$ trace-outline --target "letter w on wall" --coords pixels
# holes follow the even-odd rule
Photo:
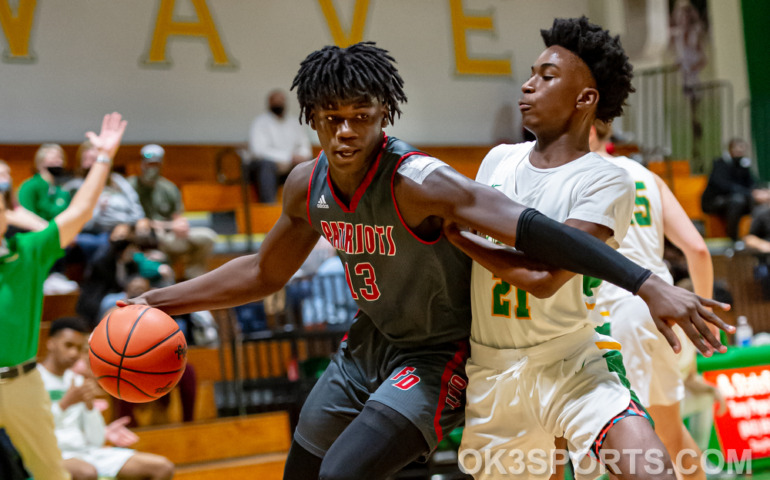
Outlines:
[[[30,51],[29,44],[32,27],[36,8],[36,0],[18,0],[17,9],[15,16],[11,6],[9,0],[0,0],[0,22],[7,44],[7,48],[3,53],[3,61],[7,63],[29,63],[35,61],[35,55]]]

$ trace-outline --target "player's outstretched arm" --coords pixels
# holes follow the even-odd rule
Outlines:
[[[677,336],[671,327],[674,323],[679,325],[700,352],[709,357],[713,351],[725,352],[727,348],[722,344],[707,325],[711,324],[729,333],[734,333],[735,328],[727,324],[714,314],[708,307],[722,308],[727,311],[731,306],[710,299],[706,299],[684,289],[669,284],[656,275],[652,275],[641,287],[638,294],[646,303],[656,325],[672,347],[676,353],[682,349]]]
[[[437,168],[421,185],[404,178],[397,185],[396,197],[403,216],[411,219],[411,225],[417,224],[420,217],[435,216],[464,225],[516,248],[535,260],[574,272],[602,279],[639,295],[645,300],[660,329],[678,322],[701,352],[708,355],[712,350],[702,341],[701,334],[711,347],[723,352],[725,348],[706,326],[709,322],[728,332],[733,330],[706,307],[730,308],[726,305],[700,297],[683,289],[671,286],[645,269],[632,262],[590,234],[549,219],[535,211],[514,202],[500,192],[470,180],[450,168]],[[672,331],[671,336],[664,334],[677,352],[680,346]]]
[[[256,254],[239,257],[204,275],[172,286],[150,291],[136,298],[118,302],[119,307],[129,304],[144,304],[158,308],[172,315],[231,307],[255,301],[279,290],[300,267],[317,242],[319,235],[308,222],[305,208],[309,176],[312,164],[297,166],[290,175],[284,187],[283,200],[283,211],[276,224],[267,235]]]
[[[396,198],[403,217],[409,225],[419,224],[422,219],[432,216],[455,222],[511,246],[524,253],[531,259],[553,267],[602,279],[635,293],[651,272],[635,264],[589,233],[549,219],[535,210],[527,208],[513,201],[499,191],[471,180],[448,167],[435,169],[421,184],[402,178],[396,185]]]
[[[60,243],[63,249],[72,242],[90,218],[109,175],[112,162],[121,142],[126,126],[126,122],[118,112],[105,115],[99,135],[87,131],[86,136],[98,150],[99,156],[86,177],[83,184],[74,197],[67,209],[54,218],[59,231]]]

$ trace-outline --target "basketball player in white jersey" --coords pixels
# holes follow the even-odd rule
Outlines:
[[[466,369],[468,377],[466,423],[459,456],[461,466],[478,479],[505,478],[550,478],[555,437],[565,437],[572,460],[577,465],[588,455],[602,460],[610,471],[622,478],[675,479],[672,462],[625,378],[618,342],[595,331],[584,296],[592,282],[564,270],[531,270],[512,252],[484,239],[446,227],[450,240],[473,258],[471,352]],[[634,184],[626,172],[589,150],[588,136],[595,117],[607,121],[621,114],[625,100],[631,91],[632,68],[618,40],[585,19],[555,19],[552,28],[541,32],[547,48],[535,62],[530,79],[522,86],[522,124],[537,137],[535,142],[495,147],[485,158],[475,180],[496,188],[519,203],[541,210],[549,217],[585,231],[617,248],[627,231],[634,207]]]
[[[632,388],[655,422],[656,430],[672,458],[678,459],[675,465],[683,467],[677,472],[679,478],[706,480],[705,473],[701,467],[700,458],[701,453],[682,421],[680,414],[680,402],[684,397],[684,383],[681,377],[679,359],[656,327],[644,302],[611,284],[603,284],[598,291],[596,310],[608,320],[609,334],[621,343],[626,374]],[[611,135],[611,125],[597,120],[592,128],[589,142],[591,150],[628,172],[634,182],[636,194],[634,214],[627,234],[621,243],[619,251],[634,262],[644,266],[671,283],[673,280],[663,259],[664,241],[666,237],[684,253],[695,292],[710,299],[713,287],[713,268],[709,251],[703,239],[671,191],[661,178],[638,163],[626,157],[613,157],[607,151],[607,143]],[[695,350],[685,338],[682,344],[688,346],[679,355],[687,355],[689,361],[695,362]]]

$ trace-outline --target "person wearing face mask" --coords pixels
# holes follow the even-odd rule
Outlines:
[[[173,264],[183,259],[185,267],[184,275],[187,280],[207,272],[207,261],[216,239],[216,232],[206,227],[190,227],[188,220],[182,214],[184,210],[180,191],[174,183],[160,175],[165,151],[160,145],[150,144],[141,149],[142,160],[141,175],[131,177],[127,180],[135,190],[145,214],[150,221],[158,242],[158,247],[168,258],[168,263]]]
[[[5,203],[8,207],[5,213],[5,217],[8,224],[8,229],[5,234],[6,239],[20,232],[37,231],[43,230],[49,223],[17,203],[14,193],[10,166],[4,161],[0,159],[0,194],[4,197]]]
[[[752,170],[752,160],[746,156],[748,152],[748,144],[740,138],[732,138],[728,145],[728,151],[722,156],[714,160],[711,173],[708,182],[701,199],[702,209],[705,213],[716,215],[724,219],[726,223],[727,234],[734,241],[739,240],[739,224],[742,216],[751,213],[756,205],[770,204],[770,190],[763,188],[759,188],[758,181]]]
[[[312,154],[309,138],[297,119],[286,115],[286,94],[280,90],[272,90],[268,96],[268,111],[257,116],[251,126],[248,144],[248,153],[245,158],[244,169],[255,188],[260,201],[270,203],[276,201],[277,186],[284,183],[289,173],[294,166],[311,158]]]
[[[136,192],[125,177],[116,172],[112,172],[106,185],[101,194],[91,220],[87,223],[82,232],[77,238],[77,243],[89,261],[93,258],[97,250],[109,242],[110,233],[117,225],[124,224],[132,226],[145,217],[143,209]],[[77,165],[74,178],[63,185],[62,189],[73,195],[81,187],[88,172],[95,162],[99,152],[90,141],[85,141],[78,148],[76,155]]]
[[[61,188],[60,184],[65,172],[64,168],[66,156],[61,146],[57,144],[42,144],[36,153],[34,161],[37,172],[34,176],[26,180],[20,187],[18,197],[20,204],[46,221],[50,221],[69,206],[71,196]]]

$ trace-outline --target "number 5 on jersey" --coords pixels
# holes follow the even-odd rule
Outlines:
[[[492,290],[492,316],[501,316],[507,318],[511,318],[511,301],[507,298],[512,289],[515,289],[516,306],[514,310],[516,318],[521,320],[526,319],[531,319],[528,301],[528,293],[524,290],[518,288],[514,288],[508,283],[496,277],[493,277],[498,281],[494,286]]]
[[[353,270],[354,274],[363,277],[364,287],[359,288],[357,293],[353,284],[349,267],[347,263],[344,264],[345,270],[346,280],[352,294],[353,300],[359,300],[359,295],[368,301],[376,301],[381,295],[376,283],[376,277],[374,268],[370,263],[366,262],[356,264]]]

